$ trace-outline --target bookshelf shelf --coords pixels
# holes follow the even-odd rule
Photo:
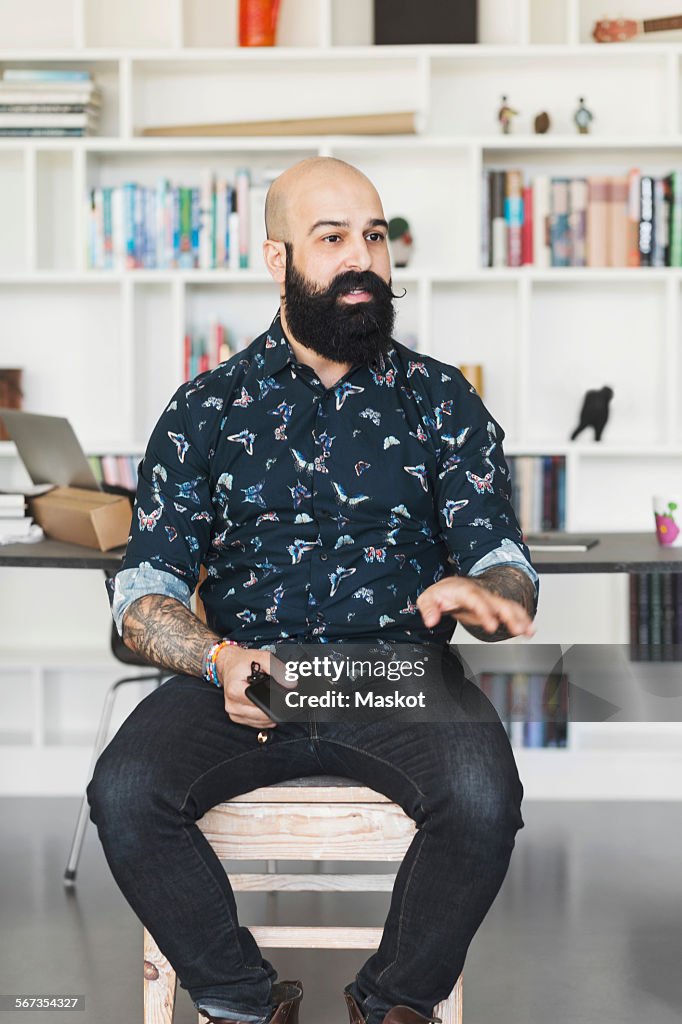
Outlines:
[[[86,270],[84,199],[89,189],[135,181],[152,185],[160,174],[194,186],[205,167],[228,174],[241,165],[260,173],[311,155],[335,155],[360,165],[377,184],[389,215],[407,215],[416,241],[411,267],[393,273],[408,295],[399,303],[396,336],[449,363],[482,362],[485,367],[484,400],[505,428],[508,456],[561,456],[565,459],[567,529],[650,529],[650,493],[678,479],[682,464],[682,368],[678,354],[682,316],[682,268],[484,268],[480,266],[481,171],[513,164],[530,173],[619,173],[634,165],[667,174],[682,153],[682,37],[602,47],[590,42],[591,22],[602,15],[595,0],[493,0],[480,6],[481,44],[372,47],[371,0],[286,0],[282,7],[282,45],[270,50],[236,47],[236,0],[46,0],[24,0],[21,19],[7,0],[0,0],[0,67],[88,68],[104,92],[100,135],[86,138],[0,138],[0,298],[4,364],[25,367],[25,408],[69,416],[88,454],[141,454],[158,414],[183,376],[183,335],[218,316],[240,341],[261,331],[278,307],[277,291],[265,270]],[[39,652],[23,663],[14,648],[31,624],[8,622],[0,635],[2,695],[16,691],[14,674],[31,677],[0,739],[0,774],[24,778],[25,757],[38,758],[55,792],[78,791],[87,768],[89,742],[106,680],[122,673],[91,649],[99,629],[105,646],[109,617],[98,580],[92,606],[102,597],[101,618],[94,627],[89,607],[75,615],[49,572],[42,588],[70,610],[62,626],[82,653]],[[420,134],[405,136],[142,137],[139,131],[155,124],[218,120],[366,112],[414,109],[422,120]],[[568,750],[519,750],[527,793],[546,796],[587,795],[598,767],[609,795],[637,782],[626,750],[615,752],[593,736],[588,767],[578,725]],[[616,392],[604,443],[568,442],[585,389],[611,382]],[[584,629],[598,643],[614,626],[598,612],[610,602],[591,583],[571,607],[595,606]],[[542,607],[537,642],[565,629],[565,591]],[[591,135],[578,136],[570,119],[580,93],[597,115]],[[502,92],[521,110],[511,135],[497,134],[496,112]],[[12,443],[0,441],[0,488],[21,472]],[[544,107],[553,116],[551,134],[533,135],[532,117]],[[97,679],[91,695],[84,680],[89,667]]]

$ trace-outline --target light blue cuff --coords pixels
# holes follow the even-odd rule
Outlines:
[[[114,578],[114,590],[111,605],[112,614],[118,633],[122,637],[122,624],[125,611],[137,599],[148,594],[158,594],[170,597],[180,601],[189,609],[191,594],[189,586],[173,574],[156,569],[148,562],[142,562],[139,567],[120,570]]]
[[[505,537],[498,547],[489,552],[477,561],[467,574],[469,576],[476,576],[497,565],[507,565],[515,567],[525,572],[533,582],[537,597],[539,576],[516,543]]]

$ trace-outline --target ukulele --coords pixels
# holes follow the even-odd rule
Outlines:
[[[592,35],[596,42],[605,43],[628,41],[643,33],[669,30],[682,28],[682,15],[680,16],[664,17],[652,19],[634,20],[621,18],[600,20],[595,23]]]

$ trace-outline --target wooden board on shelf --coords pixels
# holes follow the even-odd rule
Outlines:
[[[415,134],[417,130],[417,114],[413,112],[397,112],[391,113],[255,121],[203,124],[172,125],[144,128],[140,134],[144,136],[249,136],[268,136],[354,134],[370,135],[381,134]]]

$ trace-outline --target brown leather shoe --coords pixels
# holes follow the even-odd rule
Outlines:
[[[299,1024],[299,1009],[303,993],[303,988],[301,980],[276,982],[272,987],[272,1000],[276,1007],[273,1014],[267,1024]],[[211,1016],[203,1014],[211,1024],[244,1024],[244,1022],[229,1018]]]
[[[384,1017],[383,1024],[442,1024],[442,1019],[438,1017],[425,1017],[413,1009],[404,1005],[399,1005],[391,1008]],[[344,992],[349,1014],[350,1024],[366,1024],[366,1020],[353,996],[349,992]]]

